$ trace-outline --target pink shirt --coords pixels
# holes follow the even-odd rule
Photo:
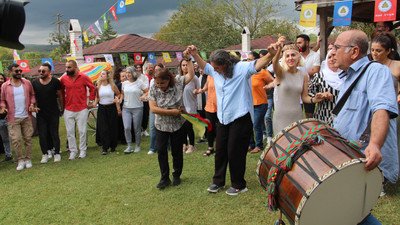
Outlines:
[[[14,86],[12,85],[10,80],[7,80],[1,87],[1,95],[0,106],[2,107],[6,107],[8,111],[8,117],[7,117],[9,122],[13,122],[15,118],[15,112],[14,91]],[[29,106],[36,103],[35,96],[33,88],[31,84],[27,79],[21,78],[21,83],[23,87],[25,96],[25,104],[27,109],[29,109]],[[32,113],[28,110],[28,117],[30,118],[32,117]]]

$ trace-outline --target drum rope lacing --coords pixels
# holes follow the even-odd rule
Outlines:
[[[268,187],[266,191],[268,195],[268,201],[266,205],[270,211],[276,211],[278,207],[277,202],[277,188],[279,188],[280,181],[282,178],[284,173],[290,171],[296,159],[298,158],[307,151],[312,149],[312,145],[320,144],[328,138],[339,139],[343,143],[349,147],[357,151],[361,150],[361,145],[354,141],[349,141],[341,137],[338,132],[334,129],[324,124],[321,124],[313,128],[309,129],[304,133],[302,134],[301,138],[297,140],[293,140],[285,150],[285,152],[283,152],[276,158],[275,163],[271,168],[268,175],[267,183]],[[318,133],[323,130],[329,130],[332,135],[329,135]]]

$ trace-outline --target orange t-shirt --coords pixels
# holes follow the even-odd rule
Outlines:
[[[217,111],[217,101],[215,87],[214,83],[214,79],[209,75],[207,77],[208,87],[208,91],[207,100],[204,110],[210,113],[216,113]]]
[[[263,88],[266,84],[273,81],[273,77],[272,76],[267,70],[263,69],[259,72],[260,73],[254,74],[251,78],[252,91],[253,99],[253,105],[257,105],[266,104],[268,103],[266,91]]]

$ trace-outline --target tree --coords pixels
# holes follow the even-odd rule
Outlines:
[[[222,2],[219,0],[201,0],[197,1],[193,0],[187,0],[184,2],[180,0],[180,5],[178,8],[178,12],[174,13],[168,21],[166,25],[161,28],[153,37],[155,39],[166,42],[186,46],[192,44],[196,45],[200,50],[209,52],[211,51],[240,43],[241,39],[240,30],[237,26],[229,23],[222,12],[223,8]]]
[[[261,27],[260,28],[258,33],[255,38],[260,37],[267,35],[278,37],[279,34],[285,36],[288,41],[296,41],[296,36],[300,34],[301,34],[301,32],[296,23],[287,19],[270,19]]]
[[[250,32],[250,36],[253,40],[253,38],[259,36],[259,29],[265,26],[269,23],[271,17],[275,15],[284,5],[280,3],[280,0],[276,0],[272,2],[271,0],[223,0],[223,12],[226,16],[227,20],[231,23],[239,27],[240,27],[242,31],[244,27],[248,27]]]
[[[57,32],[53,32],[49,34],[50,39],[48,41],[51,45],[58,44],[58,47],[54,49],[53,50],[50,54],[50,57],[54,59],[59,59],[65,55],[66,54],[70,53],[70,39],[68,31],[68,25],[66,24],[65,23],[63,31],[60,33]]]
[[[347,30],[350,30],[355,29],[364,31],[368,36],[369,38],[373,32],[375,28],[373,23],[366,23],[362,22],[352,21],[351,25],[349,26],[336,26],[332,32],[330,36],[331,37],[335,38],[341,33]]]

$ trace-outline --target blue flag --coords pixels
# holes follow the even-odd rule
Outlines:
[[[125,0],[119,0],[117,8],[116,14],[121,14],[126,12],[126,9]]]
[[[334,8],[333,26],[347,26],[351,25],[352,8],[353,2],[354,1],[343,1],[341,2],[336,2]]]
[[[156,53],[148,53],[148,58],[150,63],[158,63],[156,61],[155,54]]]
[[[54,70],[53,62],[51,58],[45,58],[47,59],[42,59],[42,63],[49,63],[50,64],[52,68],[51,71],[55,71]]]

